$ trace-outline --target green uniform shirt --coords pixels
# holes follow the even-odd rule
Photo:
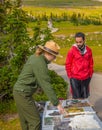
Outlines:
[[[14,87],[14,90],[16,90],[28,93],[31,95],[35,92],[39,85],[42,88],[49,99],[55,106],[58,105],[59,102],[53,89],[50,82],[50,78],[48,72],[48,68],[47,66],[48,62],[43,55],[38,56],[32,55],[28,60],[24,66],[24,67],[20,75],[19,76],[17,81]]]

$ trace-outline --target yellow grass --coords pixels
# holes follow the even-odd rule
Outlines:
[[[48,17],[51,13],[56,14],[59,16],[63,13],[67,13],[68,15],[72,15],[74,12],[78,14],[79,13],[84,14],[84,16],[95,16],[100,17],[102,14],[102,7],[82,7],[68,8],[53,8],[49,7],[51,8],[47,7],[38,7],[28,6],[24,6],[23,9],[29,13],[35,16],[41,15],[40,16],[43,14],[46,14]]]
[[[20,124],[19,119],[14,119],[10,121],[4,121],[0,120],[0,130],[21,130],[21,128]]]

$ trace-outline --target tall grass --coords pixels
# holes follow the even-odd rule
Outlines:
[[[68,13],[66,14],[72,15],[73,13],[74,12],[78,14],[79,13],[84,14],[84,16],[90,16],[90,14],[93,18],[94,16],[97,17],[95,16],[100,17],[102,14],[102,6],[98,7],[97,6],[93,7],[83,7],[85,8],[81,7],[67,8],[61,8],[49,7],[51,8],[47,7],[41,7],[27,6],[23,6],[23,9],[28,12],[35,16],[46,14],[48,16],[50,16],[51,13],[55,14],[59,16],[63,14],[64,13]]]

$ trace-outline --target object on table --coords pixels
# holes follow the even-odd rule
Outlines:
[[[49,103],[47,106],[47,110],[57,110],[57,107],[55,105],[54,107],[52,103]]]
[[[70,108],[65,108],[65,111],[69,113],[73,113],[84,112],[84,109],[81,107],[68,107]]]
[[[54,112],[48,114],[51,116],[54,116],[59,115],[61,114],[57,111],[52,111]]]
[[[102,130],[99,128],[101,128],[97,120],[96,120],[94,115],[80,115],[76,116],[72,118],[70,124],[69,122],[69,126],[73,127],[73,129],[78,130],[76,129],[80,130],[78,129],[84,130],[88,130],[86,129],[91,130],[98,130],[96,129],[100,130],[98,129]]]
[[[55,124],[54,129],[55,130],[72,130],[72,127],[70,126],[69,125],[70,122],[68,121],[63,121],[58,124]]]
[[[53,117],[44,117],[44,125],[52,125],[53,123]]]

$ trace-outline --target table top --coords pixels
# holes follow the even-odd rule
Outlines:
[[[79,100],[80,99],[76,100],[72,99],[69,99],[65,100],[61,100],[62,105],[65,109],[66,110],[68,111],[68,115],[65,114],[65,115],[60,114],[57,108],[58,107],[53,106],[50,101],[48,101],[46,102],[43,114],[42,123],[42,130],[102,130],[102,123],[100,119],[98,117],[96,113],[93,109],[92,106],[88,100],[89,99]]]

